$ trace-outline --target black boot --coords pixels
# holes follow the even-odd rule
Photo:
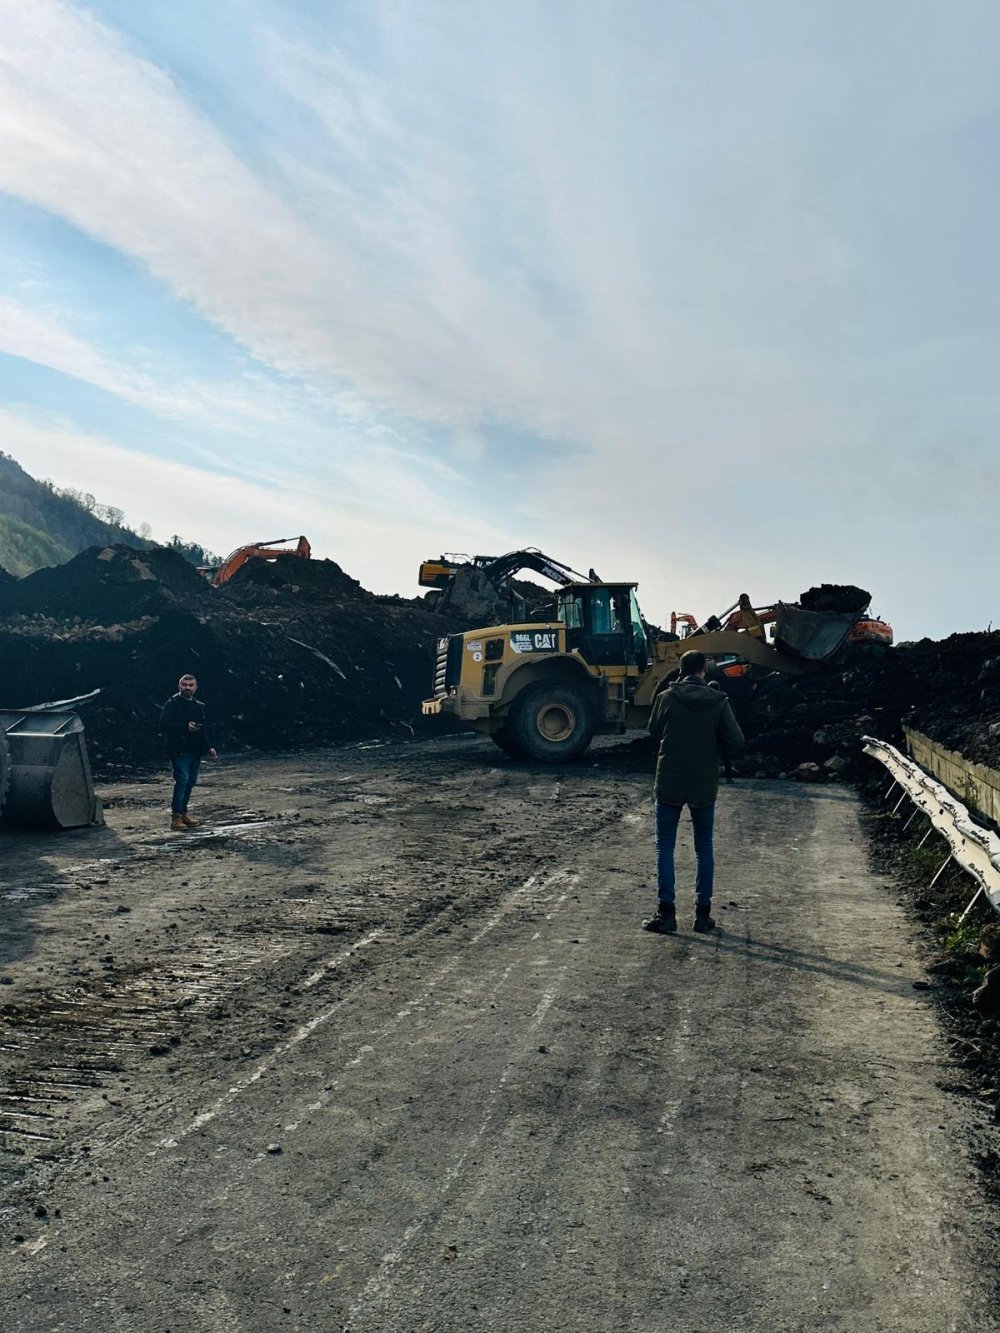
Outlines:
[[[675,933],[677,928],[675,908],[673,904],[668,905],[661,903],[655,916],[643,923],[643,929],[655,933]]]
[[[696,933],[707,933],[714,929],[716,924],[710,913],[710,906],[700,904],[696,906],[696,914],[693,928]]]

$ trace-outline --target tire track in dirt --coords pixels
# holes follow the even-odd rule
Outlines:
[[[534,896],[536,904],[552,898],[552,888],[572,878],[567,870],[557,870],[547,877],[530,876],[517,888],[505,896],[490,918],[463,946],[462,952],[453,954],[435,972],[423,990],[394,1013],[388,1022],[371,1034],[345,1066],[340,1075],[334,1075],[318,1100],[309,1106],[308,1111],[316,1111],[326,1105],[347,1071],[356,1068],[374,1053],[379,1043],[389,1036],[396,1035],[415,1011],[425,1004],[442,982],[456,970],[466,949],[475,947],[508,915]],[[224,1110],[230,1108],[237,1098],[322,1027],[344,1007],[342,1001],[304,1021],[290,1038],[276,1046],[252,1073],[232,1088],[210,1108],[197,1114],[191,1122],[160,1144],[165,1148],[175,1147],[192,1133],[202,1129]],[[385,936],[385,931],[380,929],[370,933],[323,968],[323,975]]]

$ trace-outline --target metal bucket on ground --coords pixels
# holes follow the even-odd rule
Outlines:
[[[100,802],[95,794],[84,737],[84,725],[76,713],[64,711],[4,711],[0,712],[0,824],[9,827],[68,829],[103,822]],[[3,775],[5,750],[7,757],[7,788],[4,796]]]

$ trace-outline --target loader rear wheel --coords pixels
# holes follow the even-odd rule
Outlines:
[[[595,722],[588,701],[579,690],[570,685],[542,682],[526,690],[517,699],[511,713],[510,728],[521,750],[530,757],[546,762],[563,762],[574,759],[585,751],[593,735]]]

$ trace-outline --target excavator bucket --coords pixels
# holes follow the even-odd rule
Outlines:
[[[843,644],[858,618],[858,612],[815,612],[789,603],[777,603],[774,608],[776,615],[774,644],[780,651],[804,661],[821,662],[832,656]]]
[[[95,793],[88,758],[82,721],[76,713],[63,711],[0,711],[0,823],[6,827],[68,829],[103,823],[100,802]]]

